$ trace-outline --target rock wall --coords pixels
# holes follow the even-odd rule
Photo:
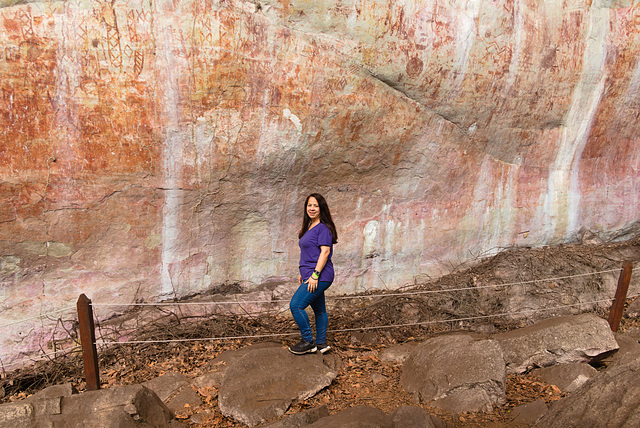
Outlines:
[[[124,303],[182,297],[236,282],[249,292],[264,282],[297,278],[297,234],[305,195],[316,190],[326,195],[341,238],[335,250],[336,291],[347,292],[402,285],[445,273],[454,267],[511,246],[536,246],[575,241],[586,228],[606,239],[619,238],[638,223],[640,204],[640,5],[632,0],[580,0],[536,2],[520,0],[359,0],[331,1],[281,0],[67,1],[31,2],[0,0],[0,317],[3,362],[56,339],[47,327],[56,320],[11,324],[31,316],[73,305],[81,292],[96,302]]]

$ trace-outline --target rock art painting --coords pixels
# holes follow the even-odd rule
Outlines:
[[[310,191],[323,193],[331,205],[340,235],[333,260],[338,272],[333,292],[346,293],[408,285],[513,246],[539,246],[576,241],[586,229],[605,239],[619,239],[638,224],[640,204],[640,4],[635,0],[581,0],[534,2],[519,0],[287,0],[134,0],[6,1],[0,1],[0,313],[2,365],[37,349],[55,347],[57,315],[20,324],[25,319],[72,306],[82,292],[97,302],[124,303],[180,298],[234,284],[248,293],[271,281],[293,281],[297,278],[297,233],[303,200]],[[121,309],[101,309],[102,319]]]

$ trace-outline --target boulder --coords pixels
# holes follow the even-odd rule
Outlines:
[[[329,411],[326,405],[290,415],[278,421],[263,425],[260,427],[277,428],[295,428],[304,427],[313,423],[321,419],[329,416]]]
[[[588,379],[596,375],[598,371],[587,363],[571,363],[569,364],[561,364],[548,367],[534,369],[531,373],[547,383],[556,386],[562,391],[571,393],[587,382]]]
[[[62,416],[67,423],[71,417],[76,417],[80,421],[77,425],[109,427],[117,427],[122,426],[109,421],[109,415],[116,415],[123,420],[139,423],[143,422],[155,427],[162,427],[169,426],[173,416],[171,411],[166,407],[155,393],[140,384],[87,392],[69,397],[62,397],[63,412]],[[99,422],[99,418],[92,412],[102,413],[104,417],[104,422]],[[121,416],[127,415],[128,419]]]
[[[53,385],[48,387],[34,394],[26,399],[26,401],[35,401],[41,399],[53,398],[60,397],[67,397],[78,393],[74,386],[70,383],[63,383],[65,384]]]
[[[0,428],[21,427],[35,427],[35,410],[33,404],[23,401],[10,403],[0,405]]]
[[[219,407],[223,414],[249,426],[253,426],[284,414],[294,400],[302,400],[311,397],[324,388],[331,384],[337,373],[325,365],[321,354],[293,355],[285,348],[256,348],[245,351],[243,356],[230,362],[225,374],[218,396]]]
[[[491,340],[475,340],[469,335],[457,334],[437,337],[426,341],[416,346],[404,364],[401,376],[401,383],[406,390],[415,394],[417,401],[455,413],[467,411],[491,411],[494,405],[506,402],[505,390],[506,376],[503,354],[498,342]]]
[[[610,365],[624,364],[630,362],[638,355],[640,355],[640,344],[638,341],[639,336],[637,332],[631,334],[624,332],[626,333],[614,333],[615,339],[619,346],[618,351],[607,357],[602,360],[603,363],[609,363]]]
[[[618,349],[618,345],[611,331],[607,321],[593,314],[580,314],[582,315],[556,317],[547,319],[530,326],[492,336],[503,347],[508,373],[522,373],[536,367],[544,367],[562,363],[593,362]]]
[[[172,413],[162,402],[154,392],[141,385],[131,385],[120,387],[93,391],[72,395],[58,395],[51,389],[39,396],[34,396],[20,402],[7,404],[0,406],[0,428],[28,427],[59,426],[116,428],[139,427],[169,428],[172,418]],[[57,392],[66,394],[68,388],[57,388]]]
[[[453,426],[451,423],[444,421],[436,416],[432,415],[422,408],[414,406],[401,406],[394,410],[390,415],[396,428],[407,427],[434,428],[448,428]]]
[[[378,408],[367,406],[356,406],[339,412],[333,415],[323,418],[309,426],[309,428],[394,428],[394,423],[391,417]]]
[[[274,342],[264,342],[234,350],[225,351],[218,355],[209,363],[210,371],[194,380],[194,383],[198,385],[204,384],[218,388],[221,386],[225,373],[231,362],[235,361],[242,357],[247,353],[262,348],[282,348],[282,345]]]
[[[19,402],[6,404],[0,406],[0,427],[21,427],[36,426],[47,423],[50,418],[55,418],[62,413],[62,397],[68,397],[76,393],[75,389],[71,383],[50,386]]]
[[[535,425],[539,428],[562,428],[603,427],[611,428],[620,427],[640,427],[640,355],[634,359],[624,364],[618,364],[590,379],[587,383],[567,397],[553,404],[548,411]]]

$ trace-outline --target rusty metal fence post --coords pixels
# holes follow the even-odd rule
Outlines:
[[[80,339],[82,348],[86,385],[86,390],[96,390],[100,389],[98,362],[97,353],[95,342],[95,338],[94,321],[91,301],[85,294],[81,294],[77,302],[77,307],[79,326]]]
[[[622,316],[631,276],[632,270],[632,263],[626,260],[623,264],[622,270],[620,274],[616,292],[612,305],[608,320],[610,327],[613,332],[617,332]]]

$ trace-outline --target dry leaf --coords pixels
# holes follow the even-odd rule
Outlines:
[[[201,396],[206,397],[213,397],[217,395],[217,391],[216,388],[210,387],[202,387],[197,389],[197,391]]]

